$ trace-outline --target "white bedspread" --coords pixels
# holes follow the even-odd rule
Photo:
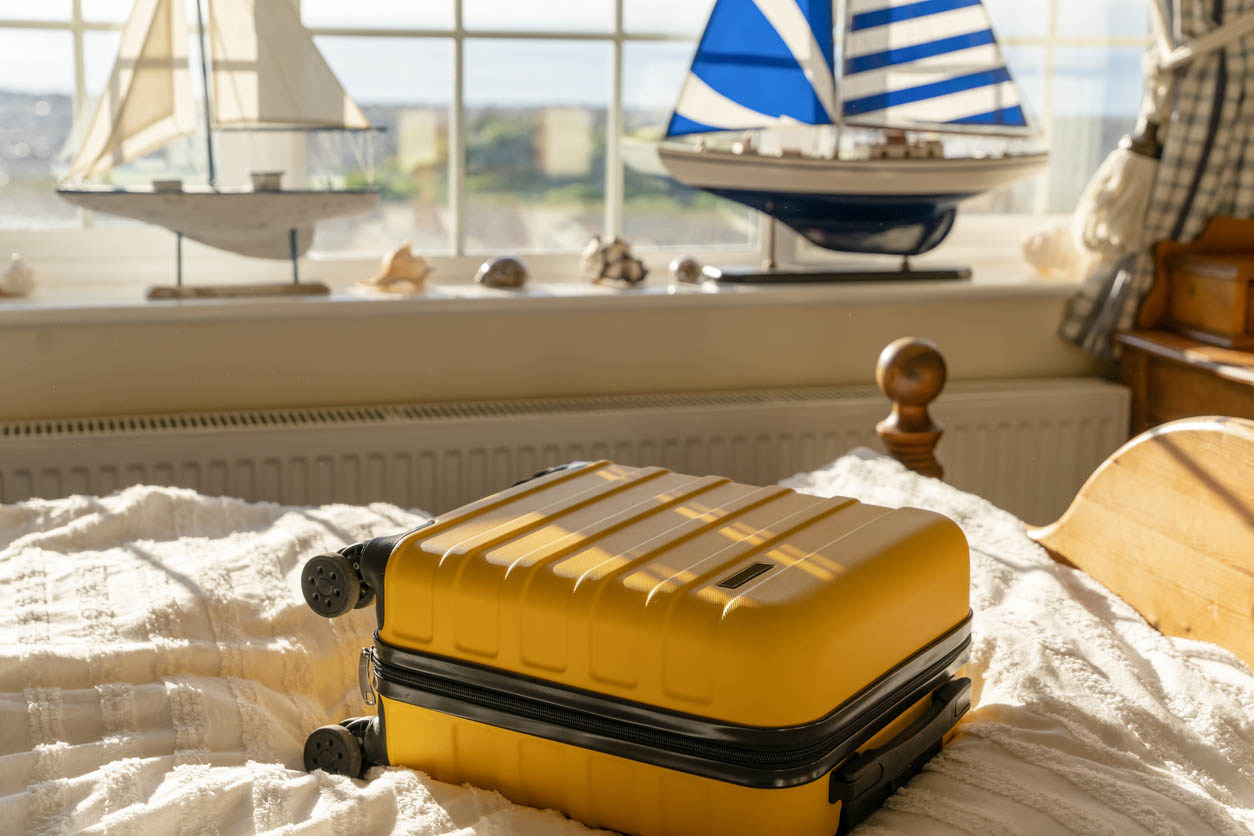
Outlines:
[[[81,497],[0,507],[0,833],[238,834],[243,833],[577,834],[587,830],[555,813],[516,807],[493,792],[445,785],[406,769],[376,769],[365,783],[301,770],[301,746],[311,728],[366,711],[356,692],[356,656],[372,629],[372,609],[330,622],[309,613],[298,592],[298,569],[310,553],[416,525],[422,517],[387,505],[293,509],[207,497],[173,489],[133,488],[103,499]],[[975,611],[972,671],[983,683],[961,736],[861,829],[858,834],[1242,834],[1254,831],[1254,674],[1214,646],[1164,638],[1094,582],[1053,564],[1025,538],[1016,519],[975,498],[904,472],[894,462],[850,457],[792,484],[812,492],[849,494],[872,502],[932,507],[960,521],[972,543],[972,603]]]

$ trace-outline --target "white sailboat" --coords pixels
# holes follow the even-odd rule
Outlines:
[[[1028,138],[1033,134],[981,0],[845,0],[843,20],[834,13],[832,0],[716,0],[658,153],[672,178],[763,211],[823,248],[847,252],[912,256],[934,248],[950,233],[960,201],[1036,173],[1047,163],[1047,153],[1038,150],[949,157],[939,136]],[[767,145],[770,132],[817,131],[854,127],[880,136],[882,141],[848,149],[834,143],[825,154]],[[719,132],[767,130],[761,136],[719,148],[713,139]],[[753,273],[745,280],[770,280],[770,275]]]
[[[146,187],[92,186],[89,181],[197,130],[195,99],[190,79],[187,18],[183,0],[137,0],[122,33],[120,49],[107,86],[56,193],[80,207],[167,227],[182,237],[246,256],[292,260],[295,280],[297,259],[310,248],[316,221],[367,212],[379,205],[378,188],[340,189],[285,189],[277,172],[254,172],[251,186],[221,187],[216,182],[213,130],[370,130],[372,125],[344,90],[303,27],[294,6],[285,0],[207,0],[207,19],[196,1],[205,93],[204,111],[209,173],[205,186],[185,186],[178,180],[157,181]],[[293,282],[298,292],[326,292],[325,285]],[[202,291],[162,295],[214,295]],[[252,286],[255,294],[268,286]]]

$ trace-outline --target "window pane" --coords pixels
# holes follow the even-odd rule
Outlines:
[[[53,191],[58,172],[65,170],[61,152],[70,134],[72,122],[73,59],[70,33],[35,30],[0,30],[0,52],[5,58],[0,64],[0,228],[39,228],[77,225],[77,214],[74,207],[57,197]]]
[[[1043,133],[1047,130],[1044,111],[1046,68],[1046,51],[1044,47],[1031,46],[1019,47],[1003,47],[1004,58],[1019,91],[1023,107],[1032,125]],[[1046,186],[1048,174],[1044,173],[1022,180],[1000,189],[983,194],[963,203],[963,211],[990,213],[1036,213],[1042,199],[1041,192]]]
[[[110,22],[123,22],[128,18],[134,4],[132,0],[82,0],[82,12],[85,19],[93,21]],[[194,18],[194,10],[189,12]]]
[[[464,0],[463,13],[464,26],[469,29],[510,30],[591,31],[608,31],[613,27],[612,0]]]
[[[451,80],[451,42],[441,39],[316,37],[318,47],[346,89],[373,124],[386,132],[363,136],[336,133],[315,135],[310,140],[310,166],[318,171],[332,171],[347,184],[360,183],[367,150],[362,143],[372,142],[375,176],[382,193],[380,209],[368,215],[329,220],[318,225],[315,246],[320,251],[385,251],[411,239],[416,250],[429,254],[448,252],[448,133]]]
[[[29,0],[0,0],[0,19],[17,20],[69,20],[72,14],[71,0],[40,0],[36,3]]]
[[[1050,3],[1043,0],[1035,0],[1029,3],[1022,0],[984,0],[984,4],[988,11],[996,34],[1001,38],[1044,38],[1048,36]]]
[[[1148,0],[1058,0],[1058,34],[1063,37],[1149,36]]]
[[[624,155],[625,237],[635,245],[752,245],[756,241],[757,219],[752,211],[733,202],[679,184],[667,177],[643,171],[651,160],[649,142],[661,136],[691,59],[693,45],[680,43],[629,43],[624,45]],[[645,160],[643,165],[633,166],[637,155]]]
[[[714,0],[624,0],[624,29],[631,32],[691,34],[694,38],[700,34],[708,18]]]
[[[1087,48],[1059,48],[1056,55],[1050,175],[1050,211],[1072,211],[1090,176],[1123,135],[1134,127],[1142,89],[1141,62],[1143,50],[1135,47],[1115,47],[1102,50]]]
[[[466,233],[468,249],[476,251],[523,250],[577,250],[603,228],[605,164],[605,122],[610,82],[610,46],[608,42],[548,42],[501,40],[470,40],[465,43],[466,160]]]
[[[301,0],[301,11],[303,22],[310,27],[393,28],[451,28],[453,19],[451,0],[412,0],[408,2],[388,0]]]

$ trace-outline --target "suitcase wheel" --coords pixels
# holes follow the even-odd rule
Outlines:
[[[307,603],[313,611],[327,618],[337,617],[346,613],[357,605],[361,596],[362,584],[350,561],[340,554],[322,554],[309,559],[302,570],[301,581],[302,592]]]
[[[361,776],[363,765],[363,755],[361,745],[353,734],[342,725],[327,725],[319,728],[310,734],[306,741],[303,752],[303,760],[306,771],[321,769],[329,773],[357,778]]]

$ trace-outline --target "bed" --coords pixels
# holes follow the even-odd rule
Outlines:
[[[554,812],[522,808],[487,790],[441,784],[408,769],[377,769],[365,783],[300,769],[301,747],[310,728],[367,711],[357,691],[356,655],[373,628],[370,609],[327,622],[307,610],[297,588],[302,560],[317,551],[419,524],[424,515],[383,504],[302,508],[248,503],[170,488],[132,487],[110,496],[27,501],[0,511],[0,833],[577,834],[588,830]],[[1094,475],[1059,524],[1031,533],[1011,515],[886,456],[862,449],[785,483],[799,490],[936,509],[960,522],[972,545],[974,706],[953,743],[856,832],[860,834],[1247,834],[1254,826],[1254,646],[1254,424],[1219,420],[1186,423],[1131,442]],[[880,427],[887,448],[917,470],[940,473],[927,403],[943,383],[943,360],[916,340],[889,347],[879,377],[894,402],[893,414]]]

